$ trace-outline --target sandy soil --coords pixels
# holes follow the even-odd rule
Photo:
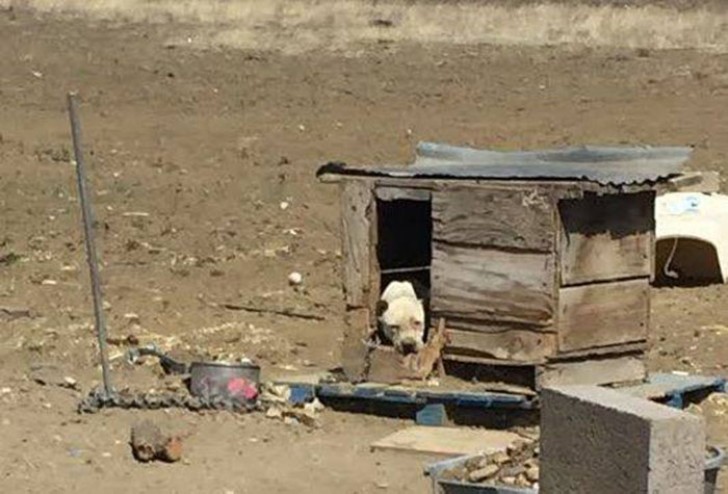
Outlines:
[[[403,426],[405,421],[325,411],[322,429],[312,431],[259,417],[153,412],[161,422],[186,433],[187,461],[174,465],[138,465],[130,456],[127,444],[129,426],[140,414],[116,411],[81,417],[73,411],[79,392],[32,381],[38,365],[55,365],[59,375],[74,377],[83,391],[98,383],[95,346],[65,103],[65,91],[78,88],[96,212],[111,337],[121,340],[130,334],[155,340],[181,354],[249,355],[262,362],[266,377],[327,369],[338,362],[342,309],[339,281],[337,189],[314,181],[316,166],[330,159],[357,164],[407,161],[419,139],[497,148],[598,144],[695,145],[694,168],[726,171],[728,121],[722,115],[728,104],[728,56],[705,52],[576,47],[524,47],[396,41],[366,42],[355,51],[314,50],[294,55],[273,51],[171,46],[167,40],[195,30],[195,25],[124,23],[35,15],[17,8],[0,14],[0,308],[30,307],[32,316],[15,319],[0,311],[0,483],[10,492],[91,492],[103,485],[106,491],[227,492],[425,492],[429,485],[420,472],[427,458],[369,452],[369,442]],[[725,287],[655,289],[651,368],[725,374],[728,321]],[[158,383],[153,367],[125,367],[122,344],[111,347],[117,386]],[[324,321],[303,321],[223,309],[221,303],[251,303],[270,308],[291,308],[324,317]],[[728,444],[725,399],[703,403],[713,444]],[[293,270],[303,273],[304,289],[289,288],[286,276]]]

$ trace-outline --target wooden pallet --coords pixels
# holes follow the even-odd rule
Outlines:
[[[719,377],[664,373],[652,374],[648,381],[643,384],[617,389],[631,395],[663,403],[669,406],[682,409],[688,404],[691,395],[715,392],[726,392],[726,379]]]
[[[290,388],[290,402],[294,404],[303,404],[317,398],[323,402],[333,404],[338,401],[366,403],[372,405],[382,404],[408,405],[417,408],[415,419],[419,425],[443,425],[447,420],[447,408],[479,410],[534,410],[539,407],[536,397],[523,394],[480,391],[461,391],[433,388],[421,388],[368,383],[363,384],[302,382],[284,380],[276,383]],[[653,374],[642,384],[618,388],[618,391],[663,403],[676,408],[683,408],[688,402],[690,396],[695,394],[726,391],[726,379],[720,377],[698,376],[675,374]]]

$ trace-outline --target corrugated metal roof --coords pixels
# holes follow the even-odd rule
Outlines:
[[[651,183],[659,182],[680,174],[683,164],[691,157],[692,147],[598,147],[590,146],[547,150],[506,152],[474,149],[426,142],[418,144],[415,162],[407,167],[349,167],[342,163],[330,163],[320,168],[317,175],[329,174],[390,177],[395,178],[506,179],[540,179],[583,180],[606,185],[621,185]]]

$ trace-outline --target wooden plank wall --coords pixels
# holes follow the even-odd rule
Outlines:
[[[561,200],[559,204],[559,210],[562,227],[560,231],[560,274],[562,286],[650,276],[652,271],[652,250],[654,230],[654,192],[599,196],[588,194],[582,199]]]
[[[472,327],[468,322],[475,323],[504,322],[541,327],[547,327],[553,324],[555,307],[554,292],[554,256],[546,253],[515,252],[435,242],[433,251],[431,305],[435,318],[444,317],[450,326],[456,327],[462,322],[464,328]]]
[[[555,352],[555,336],[543,334],[554,329],[557,294],[555,264],[556,232],[555,208],[549,190],[538,186],[498,187],[463,185],[442,185],[432,193],[433,239],[431,306],[434,319],[444,317],[453,335],[447,353],[510,361],[540,361]]]
[[[625,347],[647,339],[650,305],[649,283],[652,275],[654,259],[654,192],[597,196],[587,193],[582,200],[562,200],[559,204],[560,231],[559,246],[560,281],[558,319],[558,347],[560,355],[600,348],[610,346],[618,353],[620,345]]]
[[[342,253],[344,264],[343,268],[344,288],[347,306],[352,307],[362,307],[369,304],[368,295],[370,287],[371,224],[373,201],[371,184],[365,181],[354,181],[343,181],[341,193]]]
[[[647,336],[647,326],[649,319],[649,277],[633,280],[611,283],[586,285],[561,288],[559,298],[559,352],[566,352],[602,346],[614,345],[645,340]]]
[[[646,377],[646,365],[642,354],[635,354],[631,355],[621,355],[593,358],[576,361],[553,362],[537,367],[536,384],[537,388],[559,385],[598,385],[641,380]]]
[[[364,342],[372,323],[370,309],[371,265],[373,248],[371,235],[374,203],[371,183],[364,181],[344,181],[341,186],[342,255],[343,259],[343,282],[347,309],[342,346],[341,361],[344,372],[350,381],[357,382],[365,378],[368,350]]]
[[[556,334],[530,330],[510,329],[494,330],[490,332],[447,329],[451,340],[447,348],[448,353],[454,354],[506,361],[529,362],[536,363],[555,353],[556,345]]]
[[[451,185],[441,188],[433,194],[432,212],[433,216],[433,234],[437,242],[453,244],[463,244],[472,247],[500,248],[542,252],[549,253],[553,251],[555,240],[554,208],[550,196],[544,190],[537,187],[505,188],[462,186]]]

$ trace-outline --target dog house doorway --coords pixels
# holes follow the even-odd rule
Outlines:
[[[423,300],[426,317],[425,327],[430,328],[429,313],[430,272],[432,260],[432,227],[431,200],[429,191],[394,189],[377,190],[377,256],[380,272],[380,294],[391,281],[407,281],[411,282],[419,298]]]

